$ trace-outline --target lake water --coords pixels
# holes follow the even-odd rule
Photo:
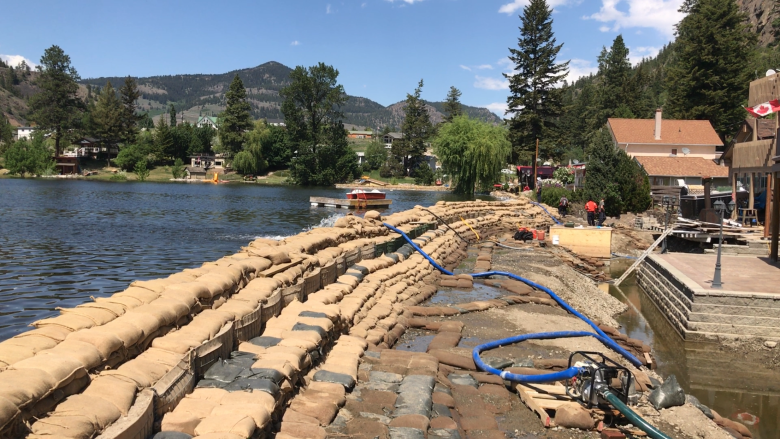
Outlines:
[[[109,295],[124,289],[134,280],[162,277],[236,252],[256,237],[280,237],[292,235],[314,226],[330,224],[348,211],[343,209],[311,207],[308,200],[312,196],[344,198],[345,190],[330,188],[310,188],[238,184],[132,183],[67,180],[0,179],[0,341],[28,329],[30,322],[57,314],[56,307],[72,307],[96,297]],[[417,205],[429,206],[440,200],[455,201],[465,199],[445,192],[394,191],[387,194],[394,201],[387,213],[409,209]]]

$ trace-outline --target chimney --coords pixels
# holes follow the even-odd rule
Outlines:
[[[655,113],[655,140],[661,140],[661,133],[662,113],[662,109],[658,108]]]

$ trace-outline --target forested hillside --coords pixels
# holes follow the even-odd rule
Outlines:
[[[259,66],[215,75],[206,74],[171,75],[136,78],[141,94],[139,110],[149,112],[152,117],[167,112],[170,104],[173,104],[179,114],[193,123],[201,115],[216,115],[225,109],[225,93],[230,82],[236,74],[242,79],[247,91],[247,97],[252,109],[252,116],[256,118],[282,119],[280,90],[290,83],[289,77],[291,69],[277,62],[269,62]],[[367,98],[351,96],[343,108],[346,123],[375,128],[387,126],[399,127],[403,119],[402,102],[386,107]],[[487,109],[464,106],[464,110],[471,116],[490,122],[498,122],[502,120]],[[124,81],[123,77],[85,79],[81,82],[91,87],[103,87],[108,80],[113,84],[119,84]],[[427,107],[433,121],[443,120],[442,102],[431,102]]]

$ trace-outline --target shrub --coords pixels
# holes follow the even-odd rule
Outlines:
[[[150,172],[147,168],[145,159],[141,161],[137,162],[134,168],[134,172],[137,177],[138,181],[145,181],[148,176],[149,176]]]
[[[34,138],[31,143],[24,139],[17,141],[6,150],[4,155],[5,159],[5,167],[9,170],[11,174],[17,174],[23,177],[27,174],[38,175],[43,174],[49,170],[54,166],[50,152],[46,148],[43,143],[43,136],[36,133]]]
[[[174,179],[181,179],[185,177],[186,173],[184,165],[182,160],[177,158],[174,163],[174,164],[171,168],[171,172]]]
[[[120,171],[110,176],[109,180],[114,181],[127,181],[127,175],[125,171]]]
[[[435,179],[435,176],[429,165],[423,163],[414,170],[414,174],[415,184],[429,186],[433,184]]]
[[[543,187],[542,192],[542,201],[543,203],[556,208],[559,204],[561,197],[566,196],[570,203],[577,201],[575,198],[580,196],[578,194],[567,189],[560,187],[549,187],[547,188]]]
[[[558,180],[564,184],[570,184],[574,182],[574,174],[569,168],[565,167],[560,167],[554,171],[553,175],[554,179]]]

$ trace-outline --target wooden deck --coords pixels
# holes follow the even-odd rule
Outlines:
[[[386,208],[390,206],[393,201],[388,199],[374,200],[370,200],[356,199],[352,200],[348,199],[340,199],[324,197],[310,197],[310,202],[312,206],[323,207],[332,207],[348,209]]]

